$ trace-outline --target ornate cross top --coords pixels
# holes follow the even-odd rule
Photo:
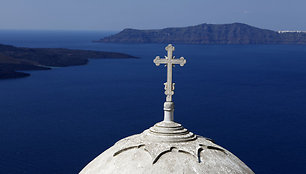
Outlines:
[[[171,102],[172,100],[172,96],[174,93],[174,87],[175,83],[172,83],[172,67],[176,64],[180,64],[180,66],[185,66],[183,65],[187,62],[186,61],[183,56],[182,58],[176,59],[175,58],[173,55],[173,51],[176,49],[170,44],[165,48],[168,53],[166,57],[165,55],[165,59],[162,59],[158,56],[155,58],[153,62],[158,66],[161,64],[165,64],[167,67],[167,81],[168,82],[164,83],[165,87],[165,95],[167,95],[166,100],[167,102]]]

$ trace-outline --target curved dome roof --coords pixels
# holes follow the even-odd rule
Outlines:
[[[174,122],[168,122],[164,121],[154,125],[154,126],[140,134],[134,135],[123,139],[101,154],[87,165],[80,173],[83,174],[161,174],[181,174],[185,173],[190,174],[211,173],[234,174],[253,174],[253,171],[234,155],[230,152],[222,147],[216,144],[209,139],[193,134],[179,124]]]

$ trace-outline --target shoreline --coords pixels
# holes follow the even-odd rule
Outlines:
[[[33,48],[17,47],[8,45],[4,45],[0,44],[0,79],[7,79],[29,77],[30,73],[22,72],[29,70],[51,70],[58,67],[66,67],[70,66],[85,65],[89,63],[89,59],[116,59],[137,58],[137,57],[127,54],[115,52],[96,51],[75,49],[57,48]]]

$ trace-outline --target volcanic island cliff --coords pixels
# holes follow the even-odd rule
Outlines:
[[[115,43],[168,43],[191,44],[306,44],[306,32],[282,32],[265,29],[262,29],[245,24],[241,23],[223,24],[208,24],[204,23],[204,24],[186,27],[182,27],[148,30],[126,29],[116,34],[106,37],[94,42]]]

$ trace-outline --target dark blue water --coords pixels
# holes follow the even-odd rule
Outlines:
[[[140,59],[115,59],[91,60],[89,65],[54,69],[50,71],[31,71],[32,76],[27,78],[0,81],[0,173],[42,173],[46,174],[61,173],[78,173],[86,164],[121,138],[141,132],[163,118],[163,103],[165,99],[163,92],[163,83],[166,79],[166,68],[155,66],[152,61],[157,55],[165,56],[164,44],[106,44],[89,42],[109,34],[101,32],[71,32],[59,31],[55,32],[21,31],[0,31],[0,43],[12,44],[17,46],[36,47],[59,47],[124,52],[140,57]],[[176,105],[175,120],[181,123],[192,132],[214,139],[216,143],[228,149],[236,155],[258,174],[271,174],[306,173],[306,72],[306,47],[293,45],[175,45],[177,57],[184,56],[188,63],[183,67],[175,66],[174,71],[174,80],[176,84],[174,99]]]

